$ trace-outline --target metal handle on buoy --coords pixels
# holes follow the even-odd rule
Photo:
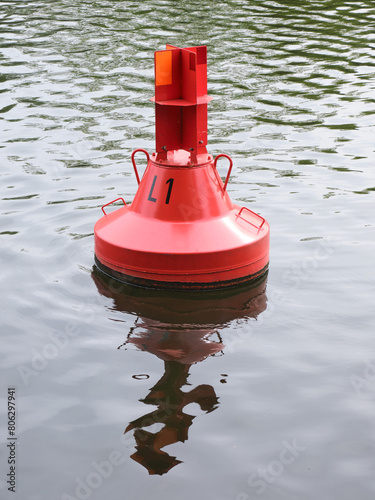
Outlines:
[[[150,159],[149,154],[145,149],[137,149],[133,151],[131,157],[132,162],[134,171],[135,173],[138,184],[138,185],[140,184],[140,180],[136,165],[134,157],[137,152],[142,152],[146,155],[147,161],[148,163]]]
[[[126,206],[126,204],[125,200],[121,197],[118,198],[102,206],[102,210],[105,216],[106,215],[107,215],[104,209],[106,207],[117,201],[122,200],[125,206]]]
[[[261,229],[264,223],[265,223],[265,219],[263,217],[256,213],[252,211],[248,208],[246,207],[242,207],[237,215],[239,217],[240,217],[247,222],[252,225],[257,229]],[[257,226],[248,220],[243,217],[241,217],[241,214],[244,209],[248,211],[253,215],[254,215],[262,220],[260,226]]]
[[[221,154],[217,155],[214,161],[214,168],[217,169],[217,161],[220,157],[224,157],[228,159],[230,163],[228,171],[224,184],[223,189],[223,194],[226,190],[226,189],[229,179],[233,165],[233,161],[232,160],[228,155],[224,154]]]

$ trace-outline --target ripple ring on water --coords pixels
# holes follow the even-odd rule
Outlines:
[[[131,377],[137,380],[144,380],[149,378],[151,377],[147,374],[137,374],[139,375],[134,375]]]

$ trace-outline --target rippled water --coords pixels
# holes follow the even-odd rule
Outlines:
[[[1,1],[0,6],[0,124],[2,336],[1,496],[28,500],[107,499],[226,499],[367,500],[375,496],[375,464],[374,245],[375,4],[370,0],[182,2],[79,1]],[[103,204],[121,195],[131,202],[137,186],[130,164],[130,151],[139,147],[154,150],[153,51],[164,47],[167,42],[179,46],[208,45],[208,91],[214,98],[209,107],[209,152],[231,154],[235,164],[228,189],[232,199],[261,213],[271,224],[271,257],[268,281],[236,294],[167,296],[117,287],[93,273],[93,228]],[[6,387],[17,388],[17,493],[8,492]]]

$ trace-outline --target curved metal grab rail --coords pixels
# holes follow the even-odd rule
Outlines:
[[[144,149],[142,149],[140,148],[133,151],[131,157],[133,167],[136,177],[139,186],[140,182],[140,180],[134,157],[137,152],[143,152],[146,156],[147,160],[147,164],[149,162],[150,158],[149,153]]]
[[[106,207],[117,201],[122,200],[125,206],[126,206],[126,204],[125,200],[121,197],[120,197],[118,198],[117,198],[106,204],[102,206],[102,210],[105,216],[106,215],[107,215],[104,209]]]
[[[232,169],[233,165],[233,162],[229,155],[224,154],[220,154],[218,155],[217,155],[214,161],[214,167],[217,171],[217,160],[222,157],[224,157],[228,159],[229,161],[229,167],[228,171],[223,187],[223,194],[226,190],[227,186]]]

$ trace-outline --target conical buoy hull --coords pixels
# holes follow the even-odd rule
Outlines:
[[[269,227],[265,219],[245,207],[239,207],[231,202],[211,156],[206,154],[199,155],[195,165],[190,164],[190,155],[185,150],[170,151],[161,162],[154,154],[150,159],[136,195],[132,203],[102,217],[95,225],[95,246],[96,264],[103,272],[121,281],[141,286],[168,289],[203,289],[229,287],[255,279],[267,272],[269,256]]]

